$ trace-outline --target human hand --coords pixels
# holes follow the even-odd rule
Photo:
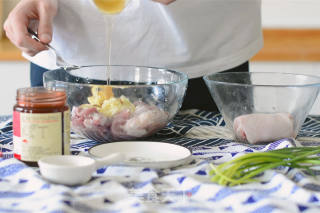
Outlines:
[[[161,3],[167,5],[175,1],[176,0],[153,0],[153,1]]]
[[[57,0],[21,0],[16,6],[10,13],[4,24],[4,28],[6,35],[14,45],[18,47],[22,51],[26,53],[31,56],[35,55],[39,52],[48,48],[44,44],[51,42],[52,38],[52,23],[58,9],[58,4]],[[41,42],[36,41],[32,39],[27,29],[29,25],[32,20],[38,20],[39,22],[37,31]]]

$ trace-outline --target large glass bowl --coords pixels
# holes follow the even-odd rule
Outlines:
[[[93,140],[100,142],[106,142],[122,140],[129,140],[143,138],[151,135],[162,128],[166,126],[179,110],[182,104],[185,95],[188,79],[186,74],[166,69],[148,67],[126,66],[112,66],[99,65],[95,66],[87,66],[72,70],[59,69],[45,72],[43,78],[45,87],[52,88],[64,88],[67,92],[67,102],[71,110],[71,127],[74,132]]]
[[[295,138],[307,116],[315,101],[319,92],[320,78],[316,76],[298,74],[280,73],[244,72],[235,72],[231,73],[218,73],[205,76],[204,79],[209,90],[226,123],[226,125],[233,133],[234,138],[239,141],[253,143],[268,142],[288,137]]]

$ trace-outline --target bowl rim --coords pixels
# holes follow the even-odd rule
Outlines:
[[[236,86],[255,87],[320,87],[320,81],[320,76],[299,73],[279,72],[258,72],[255,71],[251,72],[222,72],[214,73],[203,76],[204,81],[208,83],[211,82],[215,82],[215,84],[224,85]],[[319,82],[319,83],[301,84],[286,84],[280,85],[260,84],[252,84],[238,83],[234,83],[223,81],[218,81],[209,79],[210,76],[219,75],[229,75],[231,74],[235,74],[237,75],[242,74],[246,74],[250,75],[252,74],[256,74],[261,75],[259,74],[264,74],[271,75],[269,74],[285,75],[290,76],[288,75],[295,76],[305,76],[313,78],[318,80]]]
[[[185,81],[188,82],[188,76],[186,73],[174,70],[168,68],[151,66],[128,65],[106,65],[100,64],[102,65],[88,65],[80,66],[82,67],[76,69],[79,69],[89,67],[121,67],[144,68],[149,68],[158,70],[162,70],[182,76],[182,79],[178,81],[171,81],[167,83],[148,84],[136,85],[125,85],[127,86],[142,87],[149,86],[147,87],[153,86],[166,85],[179,84]],[[85,83],[67,82],[59,80],[49,80],[52,81],[66,83],[71,84],[69,85],[85,86],[83,85],[98,86],[107,86],[109,85],[93,84]],[[48,73],[56,71],[63,70],[68,71],[63,68],[59,68],[57,69],[49,70],[44,73],[43,76],[43,83],[45,78],[46,73]],[[112,85],[112,84],[108,86],[112,86],[112,87],[116,86],[124,86],[122,85]]]

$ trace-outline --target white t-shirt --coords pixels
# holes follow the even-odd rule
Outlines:
[[[187,73],[190,78],[199,77],[207,74],[226,70],[241,64],[248,60],[258,52],[263,47],[263,40],[261,28],[261,0],[177,0],[167,6],[148,0],[131,0],[125,9],[120,14],[112,16],[113,27],[110,31],[104,15],[92,4],[91,0],[59,0],[59,11],[54,20],[54,31],[52,44],[69,63],[80,65],[108,64],[108,34],[111,32],[111,64],[118,65],[138,65],[169,68]],[[55,69],[55,58],[50,51],[44,51],[33,57],[27,58],[40,66],[50,69]]]

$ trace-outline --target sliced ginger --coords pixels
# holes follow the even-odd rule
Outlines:
[[[93,86],[91,90],[92,92],[92,96],[88,97],[88,102],[92,105],[96,106],[101,107],[104,101],[109,99],[113,97],[114,97],[114,95],[112,91],[112,87],[110,86],[106,86],[102,85],[104,86]]]

